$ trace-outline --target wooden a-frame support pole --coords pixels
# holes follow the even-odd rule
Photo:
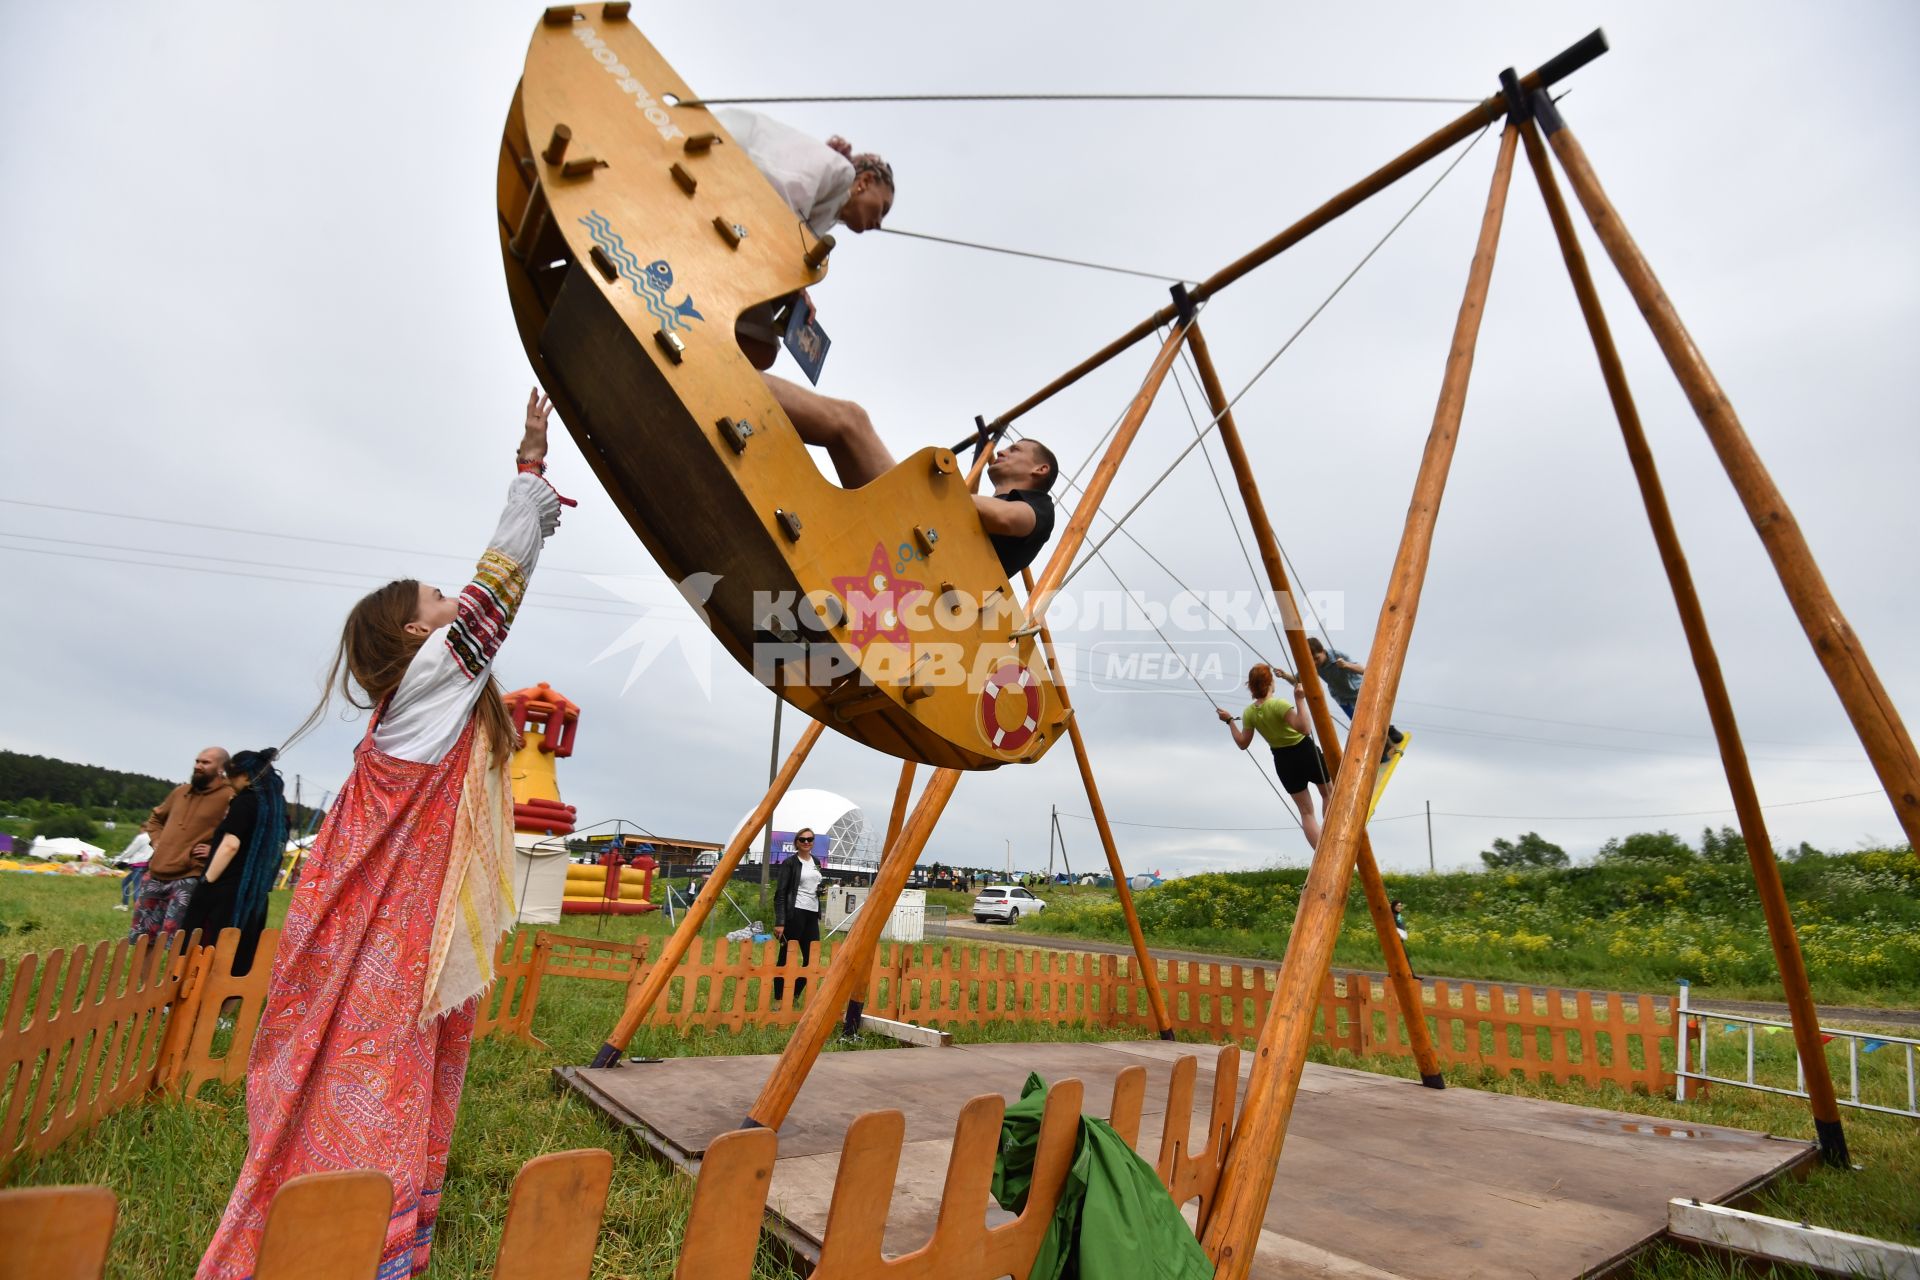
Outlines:
[[[1213,1211],[1201,1239],[1216,1264],[1215,1280],[1243,1280],[1249,1274],[1313,1029],[1318,990],[1328,974],[1365,821],[1373,767],[1383,747],[1424,580],[1440,503],[1455,447],[1518,141],[1518,129],[1510,122],[1504,129],[1481,228],[1446,365],[1439,401],[1379,619],[1354,721],[1267,1017],[1260,1033],[1244,1104],[1223,1169]]]
[[[1247,454],[1201,330],[1196,323],[1189,339],[1189,348],[1241,494],[1270,582],[1274,604],[1313,718],[1316,736],[1331,778],[1337,781],[1340,764],[1340,740],[1292,598],[1284,561]],[[1421,989],[1414,979],[1365,827],[1358,835],[1357,868],[1379,941],[1391,989],[1396,997],[1423,1084],[1431,1088],[1444,1088],[1444,1080],[1425,1016]],[[1369,777],[1374,771],[1369,763],[1364,770]]]
[[[825,727],[821,721],[810,721],[758,805],[724,850],[702,892],[692,901],[674,932],[666,940],[637,990],[631,995],[621,1017],[590,1064],[595,1068],[615,1066],[638,1028],[664,996],[668,983],[720,897],[747,848],[763,831],[780,799],[785,795]]]
[[[900,774],[884,840],[882,844],[882,857],[893,847],[902,829],[908,810],[913,780],[918,767],[915,761],[909,760],[904,762]]]
[[[1766,919],[1772,947],[1781,976],[1822,1156],[1831,1166],[1848,1167],[1849,1156],[1830,1071],[1820,1039],[1818,1015],[1779,870],[1722,670],[1625,372],[1567,206],[1556,181],[1533,119],[1523,125],[1523,142],[1558,241],[1599,362],[1699,678]]]
[[[1054,676],[1056,695],[1060,698],[1075,758],[1121,907],[1156,1030],[1163,1041],[1175,1038],[1155,959],[1150,953],[1139,921],[1132,891],[1118,853],[1116,842],[1097,786],[1079,722],[1068,699],[1049,628],[1043,625],[1039,634],[1048,667]],[[1022,570],[1028,598],[1032,599],[1034,580],[1029,570]],[[1197,327],[1191,333],[1192,340],[1198,340]]]
[[[867,899],[803,1011],[786,1046],[741,1127],[780,1127],[830,1032],[859,984],[865,981],[882,932],[901,891],[963,771],[943,768],[934,772],[894,848],[887,849]],[[1103,457],[1085,487],[1082,498],[1028,600],[1029,627],[1042,619],[1045,602],[1059,587],[1086,538],[1094,516],[1135,438],[1188,333],[1188,325],[1176,324],[1122,418]]]
[[[1598,236],[1646,320],[1681,385],[1757,531],[1794,610],[1870,758],[1910,844],[1920,849],[1920,755],[1865,651],[1834,598],[1791,511],[1754,448],[1730,402],[1604,191],[1580,145],[1550,102],[1534,108],[1550,144]]]

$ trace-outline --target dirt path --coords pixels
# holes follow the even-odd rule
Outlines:
[[[1132,955],[1130,945],[1089,939],[1061,937],[1022,932],[999,926],[948,922],[947,933],[956,938],[1009,945],[1121,955]],[[1920,1029],[1920,1010],[1863,1008],[1850,1006],[1820,1006],[1821,1019],[1834,1022],[1858,1022]],[[1277,968],[1277,960],[1152,947],[1148,949],[1156,959],[1192,962],[1238,964],[1254,967]],[[1785,1003],[1721,999],[1704,993],[1697,998],[1710,1010],[1788,1020]],[[1335,967],[1337,973],[1357,973],[1384,980],[1383,971]],[[1549,987],[1537,984],[1501,983],[1506,986],[1541,992]],[[1592,989],[1594,995],[1639,995]],[[1445,975],[1422,974],[1426,978],[1449,978]],[[1652,995],[1672,999],[1671,991]],[[1559,990],[1581,990],[1563,987]]]

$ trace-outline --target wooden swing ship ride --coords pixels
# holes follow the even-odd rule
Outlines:
[[[497,188],[501,248],[513,308],[529,359],[612,499],[668,575],[718,574],[704,616],[723,646],[812,722],[714,872],[722,886],[826,727],[904,761],[883,860],[870,895],[737,1133],[715,1139],[705,1157],[765,1191],[778,1131],[844,1008],[853,1012],[890,910],[962,775],[1037,760],[1064,736],[1073,742],[1158,1029],[1173,1035],[1071,703],[1057,680],[1045,617],[1165,376],[1183,348],[1195,363],[1277,599],[1290,598],[1284,561],[1195,310],[1210,297],[1475,133],[1498,127],[1499,153],[1429,435],[1345,751],[1296,619],[1286,635],[1334,781],[1324,827],[1236,1119],[1229,1104],[1195,1230],[1222,1278],[1249,1275],[1352,877],[1360,875],[1399,1009],[1421,1007],[1364,829],[1367,804],[1419,603],[1431,540],[1459,428],[1514,160],[1525,147],[1595,344],[1709,707],[1792,1013],[1823,1155],[1844,1163],[1845,1146],[1804,969],[1729,700],[1633,401],[1547,153],[1550,148],[1696,409],[1911,840],[1920,836],[1920,757],[1733,411],[1546,91],[1607,49],[1598,31],[1525,76],[1502,72],[1500,90],[1192,289],[982,428],[982,445],[1048,398],[1165,327],[1168,333],[1023,603],[1007,580],[971,506],[987,450],[965,469],[954,449],[924,448],[856,491],[829,484],[734,339],[740,313],[788,298],[824,279],[833,243],[802,226],[710,111],[633,24],[627,3],[549,8],[535,33],[502,139]],[[701,895],[639,984],[593,1066],[612,1069],[702,925],[716,892]],[[943,1227],[899,1275],[950,1277],[1025,1274],[1017,1248],[950,1236]],[[760,1219],[754,1202],[747,1237],[701,1258],[699,1275],[747,1274]],[[1443,1084],[1425,1019],[1405,1023],[1425,1084]],[[957,1136],[948,1189],[976,1180],[980,1141]],[[703,1182],[694,1217],[711,1245],[723,1194]],[[893,1166],[879,1172],[843,1158],[842,1184],[890,1188]],[[997,1107],[964,1119],[967,1135],[997,1127]],[[831,1225],[819,1277],[879,1273],[832,1266]],[[936,770],[908,811],[919,764]]]

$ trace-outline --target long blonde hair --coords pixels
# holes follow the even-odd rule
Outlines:
[[[359,600],[349,613],[325,681],[320,701],[288,742],[295,741],[312,729],[325,714],[336,684],[348,705],[371,711],[395,691],[426,637],[407,632],[406,627],[418,613],[420,583],[416,580],[394,580]],[[495,761],[504,761],[512,754],[518,735],[497,680],[490,675],[475,710]]]

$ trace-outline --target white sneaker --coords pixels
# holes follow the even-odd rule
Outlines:
[[[128,911],[129,907],[124,904],[116,904],[113,909],[119,911]]]

